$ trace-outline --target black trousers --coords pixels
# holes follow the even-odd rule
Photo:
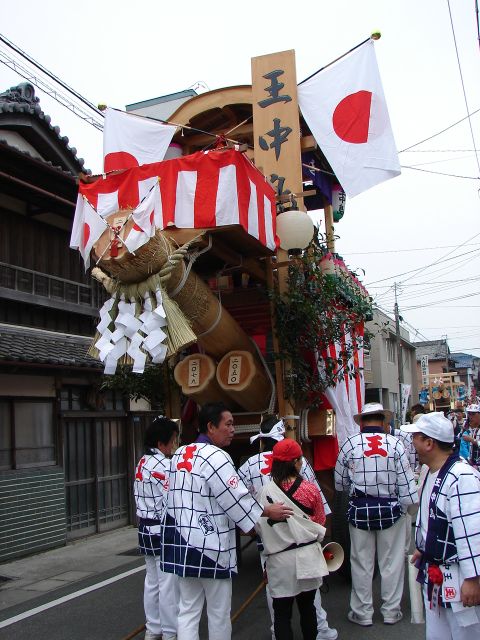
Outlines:
[[[294,636],[292,631],[291,622],[293,605],[294,599],[296,601],[300,616],[300,622],[303,638],[303,640],[316,640],[317,632],[317,625],[316,610],[314,605],[314,601],[316,590],[301,592],[296,596],[280,598],[273,598],[274,622],[274,628],[276,640],[293,640]]]

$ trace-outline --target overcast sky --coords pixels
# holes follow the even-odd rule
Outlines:
[[[158,0],[72,3],[56,0],[24,0],[3,12],[1,33],[92,102],[116,107],[186,89],[201,79],[211,89],[251,82],[250,57],[295,48],[299,81],[380,29],[383,37],[376,44],[376,52],[397,145],[400,151],[442,130],[467,115],[447,0],[313,0],[300,4],[282,0],[246,0],[239,4],[210,0],[169,3]],[[421,335],[408,328],[412,339],[435,339],[447,335],[451,349],[480,355],[480,200],[479,168],[468,120],[408,152],[399,153],[401,164],[431,171],[468,176],[474,179],[443,176],[403,168],[402,175],[347,201],[346,214],[335,230],[340,237],[336,247],[351,268],[366,271],[362,279],[384,310],[393,311],[393,282],[400,285],[399,303],[401,314]],[[470,113],[480,109],[480,57],[474,0],[449,0]],[[94,172],[101,170],[102,134],[37,90],[43,108]],[[0,91],[22,81],[17,74],[0,64]],[[470,118],[475,138],[480,140],[480,113]],[[445,257],[451,260],[426,268]]]

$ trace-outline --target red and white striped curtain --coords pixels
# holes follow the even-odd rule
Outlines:
[[[359,324],[352,333],[346,333],[338,343],[332,344],[325,350],[317,354],[317,363],[319,375],[322,375],[325,367],[324,359],[328,357],[337,360],[343,357],[342,353],[347,349],[352,350],[352,354],[348,363],[344,363],[345,369],[345,375],[335,386],[329,387],[324,391],[325,397],[334,410],[336,417],[336,429],[338,442],[340,447],[346,439],[359,431],[359,426],[355,423],[353,416],[361,412],[365,397],[365,388],[363,371],[364,361],[364,350],[363,346],[364,324]],[[355,378],[348,378],[348,365],[353,366],[358,373]]]
[[[180,228],[208,228],[230,225],[241,225],[248,234],[273,251],[277,247],[275,192],[258,169],[253,165],[243,153],[229,149],[198,152],[187,156],[128,169],[118,174],[112,174],[88,184],[81,182],[79,191],[103,218],[121,209],[135,208],[151,189],[159,177],[162,206],[162,218],[160,229],[170,225]]]

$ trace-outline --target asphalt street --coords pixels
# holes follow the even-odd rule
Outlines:
[[[143,572],[143,559],[135,557],[133,549],[121,552],[122,565],[94,575],[11,606],[3,606],[0,612],[0,637],[4,640],[83,640],[123,640],[144,623],[142,600]],[[425,626],[411,624],[407,591],[403,602],[404,620],[393,626],[386,626],[377,612],[374,618],[374,625],[369,628],[361,628],[347,621],[349,585],[341,576],[331,575],[324,589],[323,604],[328,613],[329,623],[338,629],[340,638],[349,638],[403,640],[407,636],[412,640],[419,640],[425,638]],[[233,640],[270,640],[268,609],[263,591],[253,601],[233,624]],[[255,545],[251,544],[245,552],[240,574],[234,581],[232,615],[261,582],[261,574]],[[51,607],[2,628],[2,624],[11,621],[14,616],[31,613],[36,608],[54,603]],[[202,640],[208,638],[206,620],[202,620],[200,636]],[[294,622],[295,638],[302,638],[296,616]],[[374,582],[377,603],[379,603],[379,581],[377,577]],[[144,634],[138,634],[135,639],[141,640]],[[73,597],[65,602],[60,601],[65,597]],[[87,591],[105,582],[104,586]],[[0,587],[0,601],[2,601],[2,587]]]

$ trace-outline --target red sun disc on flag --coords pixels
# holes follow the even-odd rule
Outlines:
[[[152,210],[152,211],[149,217],[150,225],[153,225],[154,220],[154,216],[155,210]]]
[[[347,96],[338,103],[334,111],[332,118],[332,122],[333,128],[338,137],[346,142],[356,144],[367,143],[369,132],[370,113],[372,101],[372,92],[362,90]]]
[[[119,151],[117,152],[112,152],[107,154],[104,159],[104,172],[106,173],[111,171],[118,170],[127,169],[140,166],[137,160],[132,154],[127,152]]]
[[[136,224],[138,223],[134,223],[134,226],[133,224],[132,230],[139,232],[143,232],[143,229],[138,225]]]
[[[83,247],[84,249],[87,245],[90,235],[90,226],[86,223],[84,223],[83,230]]]

